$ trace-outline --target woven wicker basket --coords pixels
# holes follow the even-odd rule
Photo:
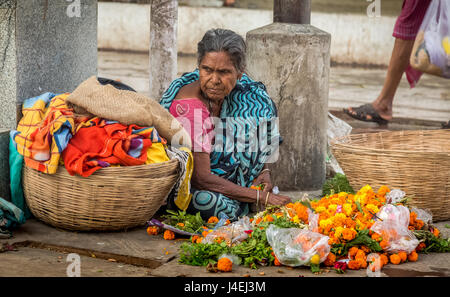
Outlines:
[[[178,177],[178,160],[171,160],[166,162],[137,166],[104,168],[97,171],[89,177],[72,176],[61,166],[55,175],[45,174],[25,166],[23,172],[23,185],[26,201],[31,211],[35,217],[53,226],[74,231],[106,231],[121,230],[143,225],[152,217],[161,206],[173,187]]]
[[[411,198],[411,204],[420,208],[427,209],[432,212],[434,221],[446,220],[450,219],[450,130],[427,130],[423,131],[400,131],[358,134],[335,139],[331,141],[332,152],[342,168],[351,185],[355,190],[367,184],[371,185],[375,189],[383,185],[405,191],[407,196]]]

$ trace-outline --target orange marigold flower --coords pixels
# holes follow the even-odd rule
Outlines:
[[[408,260],[411,262],[416,262],[418,259],[418,254],[414,251],[412,252],[408,255]]]
[[[417,217],[417,213],[413,212],[410,212],[410,220],[409,224],[412,225],[414,225],[415,221]]]
[[[177,226],[183,227],[186,225],[184,223],[180,222],[181,223],[177,223]]]
[[[267,215],[264,217],[264,221],[267,222],[273,222],[274,220],[273,216],[271,215]]]
[[[225,225],[229,225],[231,222],[228,218],[225,223]]]
[[[356,236],[357,232],[354,229],[344,228],[342,235],[344,240],[349,241],[353,240]]]
[[[377,233],[373,233],[371,237],[373,240],[378,241],[378,242],[382,240],[382,239],[381,235]]]
[[[175,233],[170,230],[165,230],[164,234],[163,236],[165,240],[171,240],[175,239]]]
[[[356,247],[351,247],[349,251],[349,255],[350,259],[354,259],[359,249]]]
[[[355,257],[355,259],[364,259],[362,260],[366,261],[366,253],[361,249],[359,249],[356,254]]]
[[[426,247],[426,244],[423,242],[421,242],[416,248],[416,252],[420,252],[422,250]]]
[[[196,241],[197,244],[201,243],[203,239],[203,238],[199,236]]]
[[[193,237],[192,235],[191,241],[192,243],[196,243],[198,238],[200,237],[198,235],[194,235]]]
[[[360,249],[366,253],[366,254],[370,252],[370,249],[366,246],[361,246]]]
[[[440,233],[440,231],[436,228],[433,229],[433,234],[435,237],[439,237]]]
[[[416,230],[421,230],[423,228],[424,224],[425,223],[421,220],[417,219],[415,222],[414,226]]]
[[[262,217],[259,217],[255,222],[256,226],[257,225],[262,221]]]
[[[275,257],[274,261],[274,265],[277,266],[282,266],[281,261],[280,263],[278,259],[275,255],[274,257]]]
[[[383,266],[388,264],[389,262],[389,260],[386,254],[380,254],[379,257],[380,255],[380,259],[383,265]]]
[[[378,190],[377,194],[382,195],[380,196],[385,196],[386,194],[386,193],[390,192],[390,189],[386,186],[381,186]]]
[[[389,258],[391,263],[395,265],[396,265],[400,264],[401,260],[401,257],[397,254],[391,254]]]
[[[232,271],[232,262],[229,258],[225,257],[224,257],[220,259],[219,260],[217,264],[217,269],[224,272],[228,272]]]
[[[403,251],[399,251],[401,252],[398,252],[398,254],[400,258],[402,263],[406,261],[407,259],[407,253]]]
[[[219,221],[219,219],[217,217],[213,216],[212,216],[208,219],[207,223],[212,223],[210,224],[218,223]]]
[[[385,240],[382,240],[380,243],[381,248],[384,250],[389,246],[389,242]]]
[[[156,226],[149,226],[147,229],[147,234],[150,235],[157,235],[159,232],[159,228]]]
[[[355,259],[359,264],[361,269],[362,268],[364,269],[367,268],[367,262],[366,257],[362,258],[357,258]]]
[[[361,266],[360,267],[360,262],[356,260],[350,260],[348,263],[348,269],[355,270],[359,270]]]
[[[336,260],[336,256],[332,253],[330,252],[327,257],[325,261],[324,260],[324,265],[328,267],[334,266]]]

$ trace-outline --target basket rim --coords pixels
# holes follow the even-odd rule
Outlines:
[[[337,147],[344,148],[355,151],[363,151],[367,152],[369,151],[381,153],[390,153],[411,154],[436,155],[450,157],[450,151],[446,152],[435,152],[416,150],[413,149],[407,150],[383,149],[369,148],[357,145],[352,145],[340,142],[338,142],[344,139],[351,138],[354,136],[359,136],[363,135],[376,134],[380,135],[402,133],[406,132],[412,134],[416,134],[422,132],[441,134],[438,132],[450,133],[450,129],[440,129],[438,130],[411,130],[391,131],[387,131],[368,133],[352,134],[344,136],[334,138],[330,141],[330,145],[335,148]]]

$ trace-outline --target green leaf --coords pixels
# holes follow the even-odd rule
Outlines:
[[[355,201],[355,205],[356,204],[359,211],[360,212],[363,214],[364,214],[364,212],[359,201]]]

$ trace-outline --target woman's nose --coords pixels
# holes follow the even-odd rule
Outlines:
[[[220,78],[218,74],[214,73],[213,73],[211,78],[211,82],[215,84],[220,84]]]

